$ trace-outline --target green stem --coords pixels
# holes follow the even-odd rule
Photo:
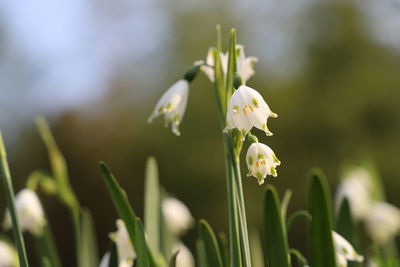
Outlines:
[[[1,176],[4,183],[6,194],[7,203],[12,222],[12,228],[15,241],[18,252],[20,267],[29,267],[28,263],[24,241],[21,230],[17,215],[14,196],[14,191],[11,179],[11,177],[7,160],[6,152],[2,136],[0,131],[0,148]]]
[[[225,158],[227,177],[227,190],[228,196],[229,218],[229,233],[230,247],[230,251],[231,267],[242,267],[242,253],[240,245],[240,237],[238,211],[236,196],[237,196],[236,191],[234,177],[234,168],[232,158],[230,151],[230,138],[227,134],[223,134],[224,145],[226,157]]]
[[[234,174],[236,189],[238,206],[239,210],[240,232],[241,244],[243,251],[243,257],[247,267],[251,267],[251,258],[249,241],[247,223],[246,212],[245,208],[244,197],[241,178],[240,165],[240,160],[237,155],[234,159]]]

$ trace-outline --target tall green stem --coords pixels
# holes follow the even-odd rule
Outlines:
[[[14,191],[11,179],[7,158],[6,152],[2,136],[0,131],[0,161],[1,175],[6,193],[7,204],[9,212],[11,217],[13,234],[16,245],[18,251],[19,261],[21,267],[29,267],[28,263],[24,241],[21,230],[17,215],[14,196]]]
[[[242,267],[242,252],[240,244],[239,216],[238,212],[237,201],[237,197],[234,177],[234,169],[231,152],[230,145],[232,143],[229,136],[227,134],[223,134],[224,145],[225,151],[225,160],[227,177],[228,208],[229,206],[229,231],[230,247],[230,251],[231,267]]]

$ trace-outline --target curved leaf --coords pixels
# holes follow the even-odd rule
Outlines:
[[[209,225],[205,220],[200,220],[199,224],[199,228],[200,236],[204,243],[208,266],[217,267],[223,267],[221,253],[220,255],[220,251],[215,235],[213,231]]]

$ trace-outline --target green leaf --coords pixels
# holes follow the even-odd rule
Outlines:
[[[263,250],[259,232],[257,230],[253,229],[250,233],[250,240],[251,254],[252,262],[254,266],[265,266]]]
[[[292,191],[289,189],[285,191],[282,202],[281,207],[282,218],[285,220],[286,218],[287,211],[292,195]]]
[[[131,240],[136,250],[135,241],[135,232],[136,234],[135,228],[136,224],[135,222],[137,218],[129,202],[126,194],[124,190],[120,186],[116,180],[114,176],[104,162],[100,162],[100,167],[102,171],[104,180],[109,191],[113,202],[119,216],[123,220],[125,224]]]
[[[157,164],[155,158],[151,157],[147,159],[145,178],[145,196],[144,219],[145,227],[148,239],[149,246],[156,252],[160,250],[160,215],[161,211],[160,206],[160,197],[159,180]]]
[[[113,242],[112,241],[110,251],[110,255],[108,267],[117,267],[119,266],[118,253],[116,244]]]
[[[7,205],[11,218],[12,224],[12,228],[15,242],[18,253],[20,265],[22,267],[27,267],[28,263],[25,245],[17,215],[14,196],[14,191],[10,172],[5,148],[1,132],[0,133],[0,160],[1,178],[3,181],[4,188],[6,197]]]
[[[332,206],[330,192],[325,178],[319,169],[315,169],[311,172],[309,184],[309,209],[312,219],[310,226],[310,239],[311,266],[336,267],[336,261],[333,241],[332,232],[333,228],[332,213]]]
[[[213,52],[215,63],[214,69],[215,81],[214,83],[216,88],[216,93],[218,101],[217,101],[221,116],[221,122],[223,126],[225,123],[225,116],[227,108],[227,101],[225,85],[225,79],[222,67],[221,58],[220,56],[222,52],[222,44],[221,29],[220,25],[217,25],[217,43],[216,48]]]
[[[80,261],[80,266],[87,267],[97,267],[99,263],[98,260],[99,256],[98,255],[97,243],[94,225],[92,217],[89,211],[84,209],[81,215],[81,243],[82,241],[81,247],[82,251]]]
[[[200,267],[209,267],[208,264],[207,259],[204,242],[203,241],[202,239],[198,239],[196,242],[196,252],[197,266]]]
[[[308,211],[303,210],[299,210],[294,213],[288,218],[286,226],[287,232],[289,232],[294,221],[299,218],[302,217],[306,218],[310,223],[312,219],[311,216]]]
[[[143,225],[138,217],[137,219],[136,217],[135,235],[136,255],[137,255],[136,264],[137,267],[149,267],[150,265],[149,253],[146,240],[145,237]]]
[[[205,220],[200,220],[199,223],[199,228],[200,236],[204,244],[207,259],[208,265],[208,266],[213,267],[223,267],[222,260],[220,253],[220,251],[215,235],[213,231],[209,225]]]
[[[49,224],[48,223],[43,227],[43,231],[41,235],[37,236],[35,236],[36,247],[38,258],[39,259],[47,258],[46,259],[50,265],[51,266],[56,267],[60,267],[61,265],[57,249],[54,240],[51,229]]]
[[[289,251],[286,231],[285,226],[282,219],[280,202],[277,193],[275,189],[272,185],[267,185],[264,194],[264,211],[263,215],[264,219],[264,233],[266,249],[266,256],[269,267],[289,267]]]
[[[300,266],[305,267],[309,266],[307,259],[300,253],[301,252],[295,249],[290,249],[290,254],[294,256],[296,257],[294,258],[296,258],[299,265]]]
[[[229,103],[230,96],[232,95],[233,91],[233,83],[234,75],[237,69],[236,62],[236,29],[232,28],[230,34],[229,55],[228,62],[228,66],[226,84],[226,89],[227,103]]]
[[[217,241],[220,249],[221,259],[222,257],[223,266],[228,267],[229,265],[229,254],[228,241],[226,236],[225,233],[221,232],[217,234]]]

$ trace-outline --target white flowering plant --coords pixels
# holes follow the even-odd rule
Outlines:
[[[376,177],[369,170],[358,167],[346,172],[335,197],[335,213],[326,179],[319,169],[313,169],[310,174],[308,188],[308,209],[297,211],[287,216],[292,191],[287,190],[281,201],[274,186],[270,183],[260,188],[264,192],[262,206],[263,220],[261,234],[248,232],[240,163],[243,147],[248,147],[244,157],[249,176],[255,177],[259,185],[269,182],[268,177],[278,177],[277,167],[282,163],[269,146],[258,141],[256,134],[261,132],[269,138],[273,135],[267,124],[268,118],[278,118],[259,91],[246,84],[255,73],[254,66],[258,58],[245,56],[244,46],[236,44],[236,30],[231,30],[228,52],[222,52],[221,30],[217,27],[217,45],[209,49],[205,60],[196,61],[182,77],[161,96],[149,118],[149,122],[160,116],[164,117],[165,126],[171,125],[172,131],[177,136],[181,135],[180,127],[189,99],[190,84],[202,71],[214,85],[225,152],[229,233],[216,235],[208,222],[204,219],[196,220],[189,209],[182,201],[165,191],[160,184],[156,160],[151,157],[147,161],[145,177],[143,221],[134,211],[126,193],[105,163],[100,163],[102,176],[118,215],[115,219],[116,231],[109,233],[110,248],[99,256],[94,228],[95,224],[88,209],[81,205],[70,183],[66,162],[45,120],[38,117],[37,125],[49,155],[51,171],[34,171],[28,178],[25,188],[15,195],[3,140],[0,134],[0,167],[7,205],[3,226],[4,231],[12,230],[14,244],[0,236],[0,267],[29,266],[23,233],[33,235],[37,248],[37,258],[40,266],[65,266],[59,256],[39,193],[57,197],[69,210],[74,232],[76,252],[76,267],[170,267],[249,267],[254,266],[285,267],[298,266],[335,267],[356,266],[368,262],[369,266],[399,266],[394,238],[400,231],[400,212],[398,208],[386,202]],[[297,218],[306,218],[308,225],[309,254],[305,256],[289,244],[289,231]],[[198,236],[193,250],[183,243],[182,237],[194,227],[198,228]],[[359,225],[363,224],[369,240],[368,244],[361,246],[358,241]]]

